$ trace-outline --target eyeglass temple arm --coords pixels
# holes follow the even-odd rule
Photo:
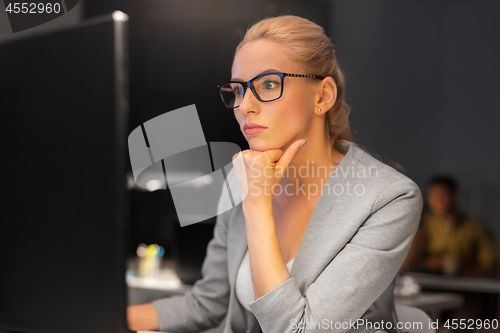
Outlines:
[[[310,78],[323,80],[325,77],[317,75],[311,75],[301,74],[297,74],[283,73],[284,76],[293,77],[297,77]]]

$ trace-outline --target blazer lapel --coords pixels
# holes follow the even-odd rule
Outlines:
[[[348,202],[351,206],[355,196],[348,196],[344,191],[340,194],[341,189],[345,190],[347,180],[351,180],[351,173],[349,168],[355,168],[359,161],[354,155],[360,150],[351,143],[348,151],[336,168],[337,172],[333,172],[327,182],[312,214],[300,244],[290,273],[293,277],[300,291],[303,295],[308,286],[312,283],[352,237],[359,226],[353,225],[352,210],[342,208]]]
[[[228,253],[227,257],[228,263],[228,275],[230,284],[233,290],[234,288],[237,272],[248,246],[245,222],[243,212],[241,208],[241,203],[235,207],[231,215],[231,221],[228,227],[228,233],[227,237],[228,241],[227,249]]]

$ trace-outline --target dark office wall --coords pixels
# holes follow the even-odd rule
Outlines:
[[[500,132],[498,128],[500,124],[500,53],[500,21],[497,14],[500,13],[500,1],[459,1],[448,8],[447,12],[444,49],[445,65],[444,89],[446,102],[443,109],[443,117],[442,142],[440,146],[440,168],[444,170],[451,169],[464,181],[468,204],[472,210],[483,217],[496,231],[499,249],[500,244]]]
[[[443,6],[416,1],[355,1],[336,1],[332,16],[334,24],[334,37],[341,64],[346,74],[348,101],[352,107],[351,117],[355,141],[372,148],[382,155],[402,164],[409,176],[421,183],[434,171],[439,153],[433,148],[438,140],[439,124],[439,112],[443,97],[440,79],[442,68],[441,44],[443,32]]]
[[[500,22],[497,18],[500,8],[500,2],[481,0],[456,1],[336,0],[332,9],[333,35],[347,79],[348,100],[352,106],[352,121],[356,140],[404,166],[408,174],[424,189],[428,178],[437,173],[448,173],[457,177],[462,186],[463,206],[479,216],[495,231],[500,244],[500,166],[500,135],[497,128],[500,123],[500,102],[498,96],[500,89]]]

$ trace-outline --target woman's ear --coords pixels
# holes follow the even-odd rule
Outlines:
[[[319,92],[317,102],[315,108],[315,113],[320,114],[324,114],[333,107],[337,98],[337,87],[335,82],[332,77],[329,76],[323,79],[318,88]]]

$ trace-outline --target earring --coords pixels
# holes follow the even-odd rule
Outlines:
[[[319,107],[318,112],[321,112],[321,109]]]

